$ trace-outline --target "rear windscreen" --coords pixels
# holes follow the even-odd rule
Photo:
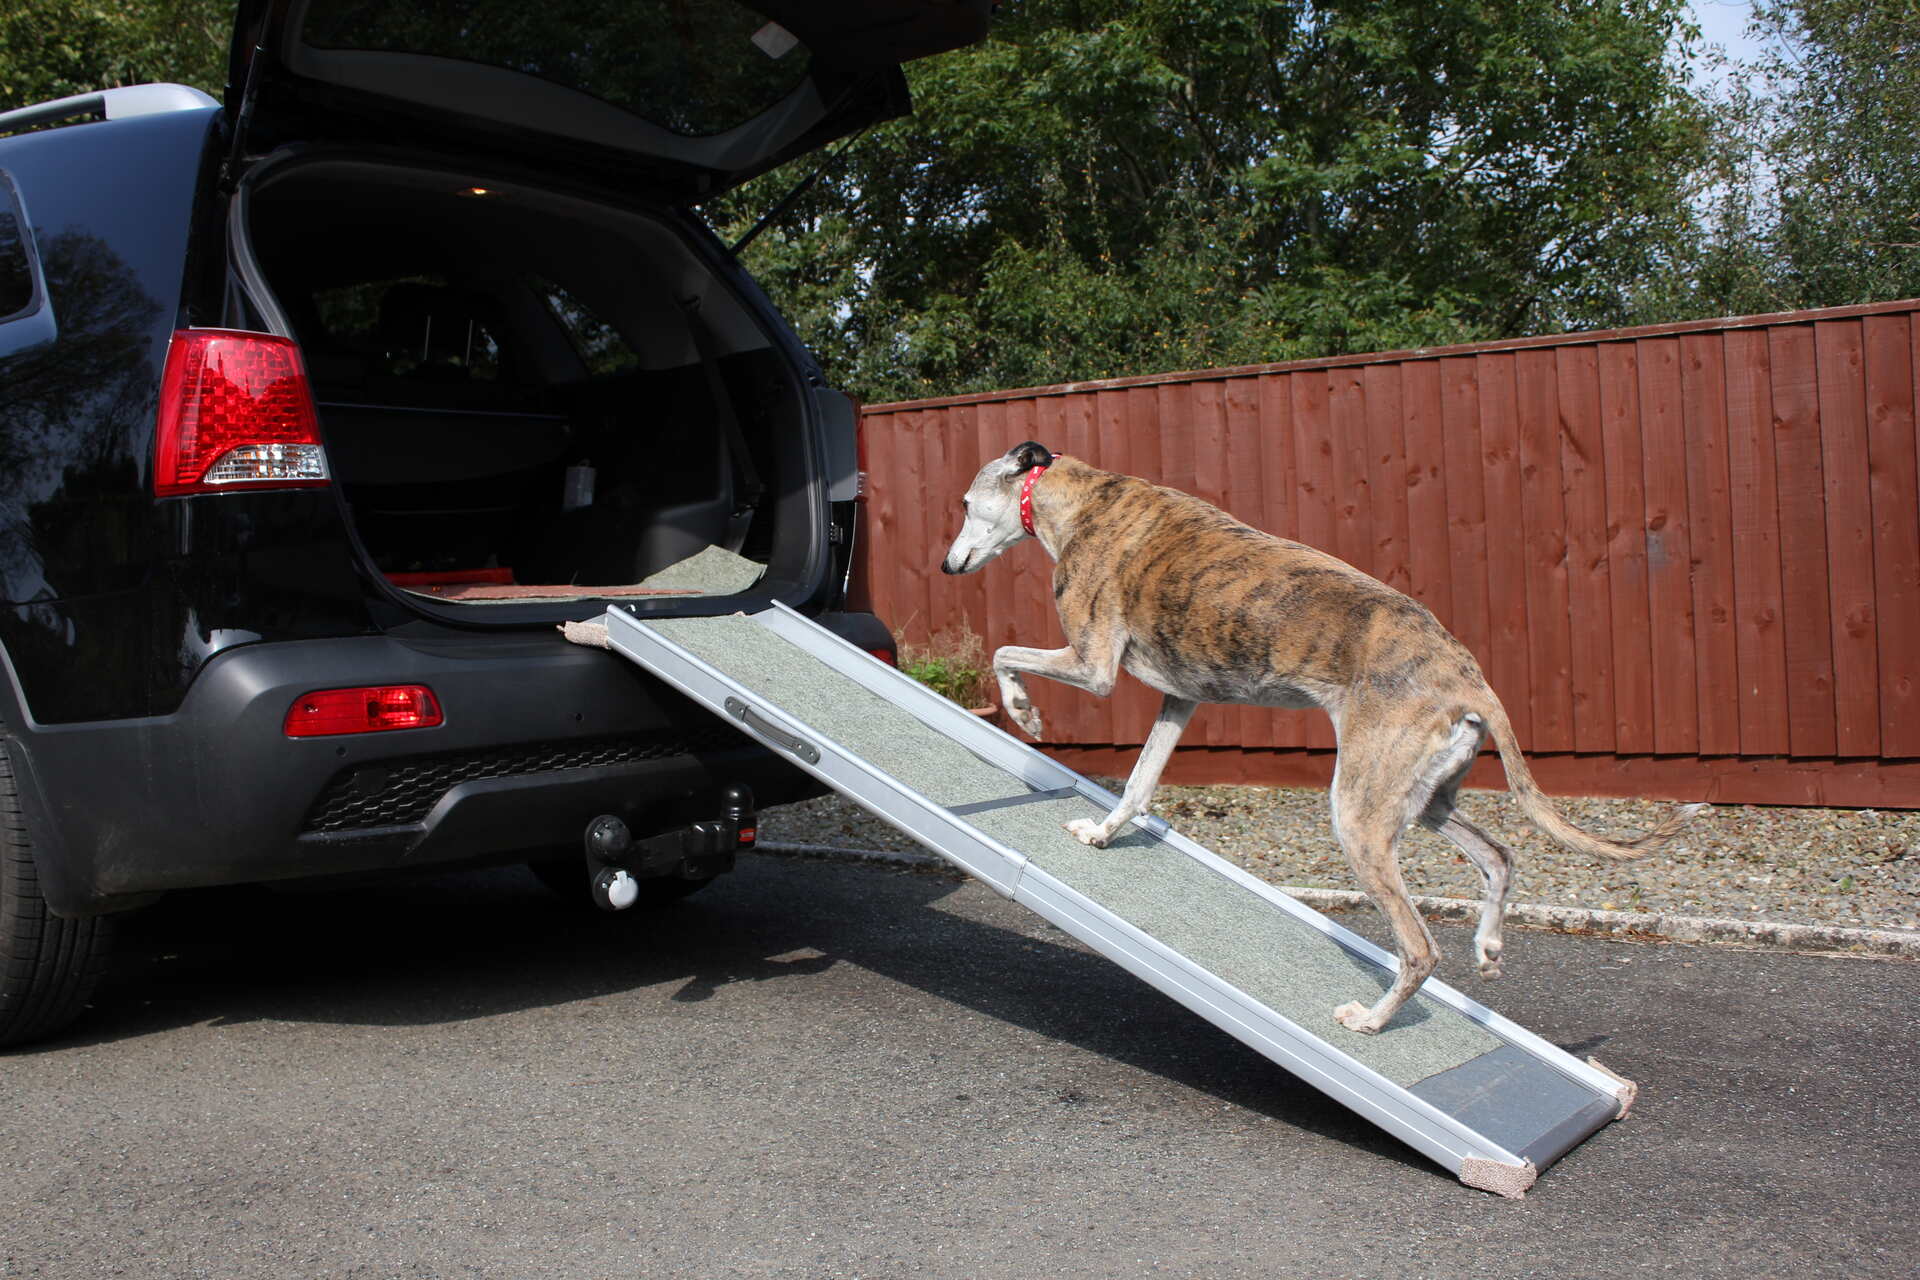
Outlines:
[[[764,16],[733,0],[430,0],[404,4],[390,0],[312,0],[300,35],[305,44],[324,49],[415,53],[484,64],[540,78],[606,101],[678,134],[693,137],[718,134],[754,118],[785,99],[806,78],[811,60],[808,49]]]

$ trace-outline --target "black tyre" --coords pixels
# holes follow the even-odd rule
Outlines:
[[[546,888],[568,902],[587,907],[593,907],[593,897],[584,861],[579,854],[566,854],[528,861],[527,867]],[[637,882],[639,896],[628,912],[642,912],[664,908],[711,884],[714,878],[688,880],[677,877],[646,878]]]
[[[114,925],[111,917],[64,919],[51,914],[40,892],[38,874],[18,803],[11,758],[0,745],[0,1048],[22,1044],[58,1032],[82,1012],[106,968]]]

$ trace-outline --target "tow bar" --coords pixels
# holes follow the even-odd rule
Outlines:
[[[750,788],[734,784],[723,793],[722,817],[636,841],[626,822],[616,815],[601,815],[589,822],[583,838],[594,902],[606,911],[619,911],[632,906],[639,896],[639,880],[651,878],[709,879],[733,869],[735,852],[753,845],[758,833],[755,803]]]

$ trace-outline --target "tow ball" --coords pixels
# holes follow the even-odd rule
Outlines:
[[[630,907],[640,898],[640,880],[666,878],[705,880],[733,869],[736,850],[753,846],[758,831],[753,794],[745,785],[733,785],[723,793],[721,816],[637,841],[625,820],[606,813],[591,820],[584,833],[584,844],[594,902],[606,911],[619,911]]]

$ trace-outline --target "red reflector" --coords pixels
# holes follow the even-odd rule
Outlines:
[[[742,827],[738,834],[738,845],[753,845],[757,838],[757,827]]]
[[[328,484],[329,474],[310,389],[297,347],[290,339],[262,333],[198,329],[177,331],[169,344],[156,429],[154,491],[160,496],[223,491],[231,487],[310,487]]]
[[[437,726],[443,722],[443,714],[430,688],[418,685],[334,689],[309,692],[296,699],[285,717],[284,732],[291,737],[324,736]]]
[[[887,664],[898,667],[897,651],[893,649],[873,648],[869,648],[865,651]]]

